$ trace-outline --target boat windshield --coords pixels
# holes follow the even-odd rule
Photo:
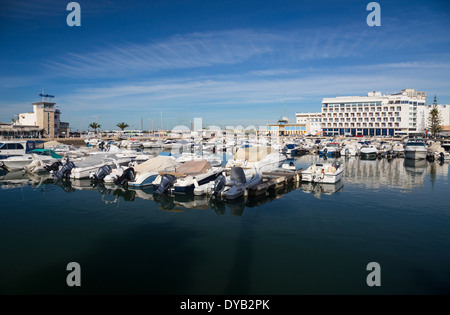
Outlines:
[[[425,143],[423,142],[408,142],[407,145],[410,146],[425,146]]]

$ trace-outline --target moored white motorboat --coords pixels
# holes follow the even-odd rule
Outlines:
[[[76,179],[89,178],[91,174],[96,172],[99,168],[105,165],[109,165],[113,168],[121,168],[122,166],[126,166],[133,160],[128,157],[124,157],[118,158],[115,154],[107,153],[98,153],[100,154],[91,155],[79,161],[75,161],[75,167],[71,171],[70,178]]]
[[[285,155],[278,152],[278,150],[274,150],[270,147],[262,146],[255,146],[251,147],[241,148],[234,154],[233,158],[228,161],[225,167],[228,169],[230,169],[235,166],[241,167],[245,169],[248,168],[254,168],[262,172],[267,171],[272,171],[278,169],[287,159]]]
[[[218,176],[216,180],[199,186],[194,189],[194,195],[212,195],[229,199],[235,199],[244,195],[247,189],[261,182],[262,178],[262,173],[255,169],[244,169],[240,167],[233,167],[227,177],[225,172]]]
[[[176,158],[177,162],[182,163],[193,160],[198,161],[205,160],[209,162],[211,166],[220,166],[222,163],[222,158],[213,154],[201,154],[203,155],[187,152],[183,152],[181,155]]]
[[[142,146],[145,148],[161,148],[163,147],[163,143],[159,140],[153,141],[155,140],[148,140],[150,141],[146,141],[142,142]]]
[[[354,145],[347,145],[341,149],[340,154],[342,156],[356,156],[358,151],[357,147]]]
[[[161,194],[167,191],[175,193],[188,193],[193,192],[195,187],[212,181],[225,169],[221,167],[212,167],[207,161],[204,160],[200,161],[188,161],[177,167],[172,171],[160,171],[159,174],[153,182],[153,185],[157,194]]]
[[[417,160],[426,159],[426,158],[428,151],[425,142],[421,139],[409,139],[405,145],[405,158]]]
[[[306,182],[329,183],[335,183],[341,180],[344,172],[344,165],[338,161],[326,163],[315,163],[310,166],[305,170],[301,172],[301,180]]]
[[[10,171],[23,169],[34,161],[38,158],[44,162],[53,162],[57,159],[63,158],[52,150],[48,149],[36,149],[30,151],[26,154],[15,156],[13,156],[0,160],[0,163]]]
[[[377,158],[378,150],[375,145],[366,145],[360,148],[360,155],[362,159],[375,159]]]
[[[150,159],[138,165],[133,168],[135,173],[133,181],[128,181],[128,185],[136,187],[150,186],[158,175],[158,171],[166,171],[175,170],[176,167],[180,165],[173,156],[160,155]],[[123,174],[118,172],[117,175],[113,173],[105,178],[105,182],[114,182],[116,178]]]

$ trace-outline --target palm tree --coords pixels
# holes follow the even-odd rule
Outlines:
[[[94,122],[90,124],[89,123],[89,127],[96,130],[96,133],[98,133],[98,129],[101,128],[101,125],[97,124],[99,123]]]
[[[123,122],[119,123],[116,125],[116,126],[120,128],[122,131],[126,128],[130,126],[129,125]]]

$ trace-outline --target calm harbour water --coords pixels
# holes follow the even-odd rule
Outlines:
[[[154,198],[151,189],[127,190],[101,185],[94,188],[88,180],[54,184],[52,179],[32,178],[16,173],[0,174],[0,253],[0,294],[31,293],[68,293],[212,294],[429,294],[450,293],[450,205],[449,164],[422,162],[411,165],[402,159],[366,161],[342,158],[346,168],[343,180],[335,185],[313,185],[305,183],[285,189],[272,196],[255,198],[242,198],[232,203],[214,202],[205,197],[182,196]],[[72,289],[66,285],[66,267],[69,262],[78,262],[81,266],[82,287]],[[368,262],[378,262],[381,267],[381,287],[367,287]],[[295,159],[296,166],[304,168],[319,160],[318,156],[306,155]]]

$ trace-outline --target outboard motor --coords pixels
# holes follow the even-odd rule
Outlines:
[[[237,183],[246,183],[246,177],[244,171],[241,167],[232,167],[231,172],[230,179],[236,182]]]
[[[439,157],[439,161],[442,162],[444,161],[445,157],[444,153],[442,152],[440,152]]]
[[[162,176],[161,179],[160,183],[155,193],[160,195],[164,193],[174,185],[175,180],[175,176],[167,174],[166,174]]]
[[[65,163],[59,171],[55,172],[55,177],[58,179],[65,178],[69,178],[70,175],[73,168],[75,168],[75,164],[73,162],[69,161],[66,163]]]
[[[135,173],[134,168],[130,167],[123,171],[122,175],[116,179],[114,183],[117,185],[123,185],[127,186],[129,181],[133,181],[135,177]]]
[[[220,174],[215,180],[213,190],[213,195],[216,196],[224,189],[226,183],[226,179],[224,175]]]
[[[99,145],[99,147],[102,151],[104,148],[105,142],[103,141],[101,141]]]
[[[59,168],[62,164],[62,162],[61,161],[57,161],[55,162],[50,165],[45,165],[44,168],[46,171],[51,172],[51,171],[56,172],[60,169]]]
[[[104,165],[97,170],[97,172],[90,175],[91,180],[98,181],[102,181],[107,175],[111,174],[112,170],[112,168],[108,165]]]

